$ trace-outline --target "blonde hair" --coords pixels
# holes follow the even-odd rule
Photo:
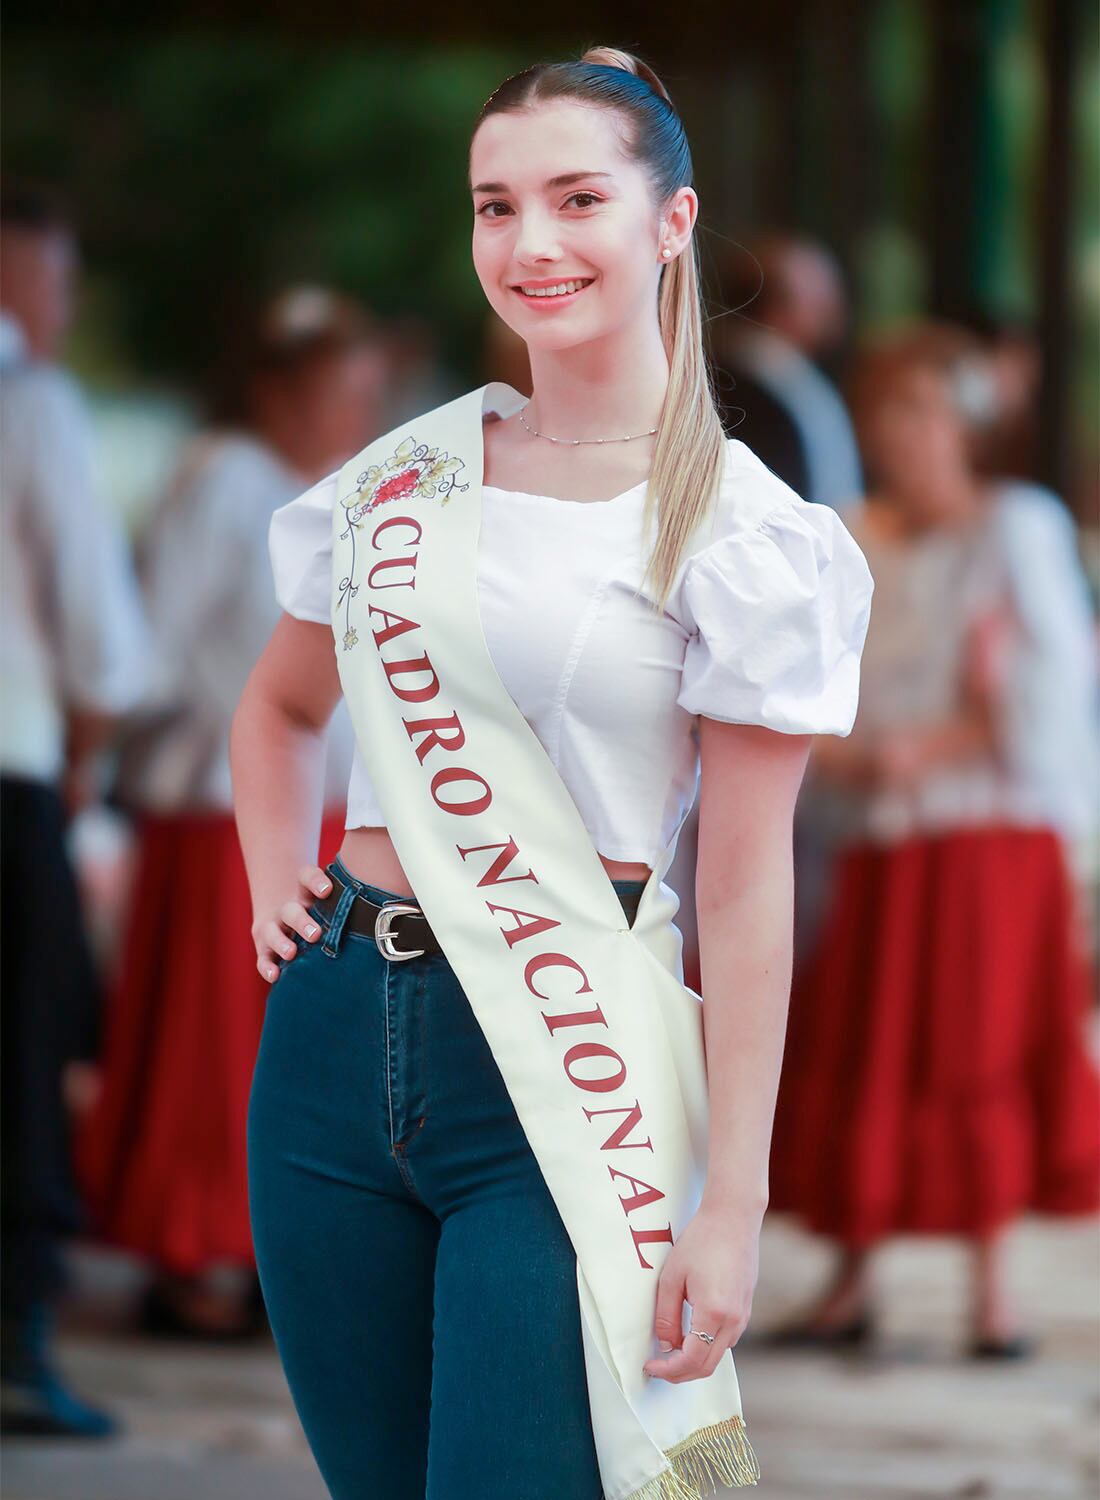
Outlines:
[[[695,235],[682,253],[661,268],[657,310],[660,333],[669,364],[669,379],[655,440],[653,461],[645,498],[644,526],[657,525],[654,546],[643,580],[654,577],[658,609],[666,604],[687,544],[710,515],[725,464],[726,442],[704,346],[700,267]],[[490,114],[521,109],[552,98],[573,98],[623,112],[633,127],[626,149],[631,157],[648,172],[658,204],[664,203],[679,187],[692,185],[693,167],[685,132],[666,88],[649,65],[635,55],[614,47],[588,47],[579,60],[536,64],[504,80],[482,105],[474,129]]]

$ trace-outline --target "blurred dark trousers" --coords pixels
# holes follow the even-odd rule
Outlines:
[[[63,1281],[56,1237],[81,1228],[79,1203],[71,1174],[69,1122],[62,1095],[62,1069],[69,1059],[94,1057],[98,1031],[100,989],[84,926],[77,885],[65,843],[66,813],[57,788],[45,782],[6,774],[0,776],[0,1160],[0,1295],[6,1338],[18,1338],[20,1316],[33,1304],[54,1295]]]
[[[262,1288],[279,1353],[307,1439],[334,1500],[597,1500],[602,1496],[590,1417],[576,1281],[576,1256],[483,1032],[447,959],[441,953],[392,963],[370,937],[346,931],[337,909],[326,933],[335,958],[302,937],[271,988],[250,1098],[248,1141],[252,1228]],[[327,868],[378,903],[403,895],[363,884],[337,860]],[[642,881],[616,881],[617,891],[641,891]]]

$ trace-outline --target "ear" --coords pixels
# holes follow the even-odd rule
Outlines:
[[[671,248],[673,258],[679,255],[687,246],[698,215],[698,196],[689,185],[676,190],[669,201],[661,221],[660,246]]]

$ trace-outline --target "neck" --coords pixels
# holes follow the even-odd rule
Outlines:
[[[668,362],[655,319],[644,331],[622,333],[562,350],[529,349],[533,394],[528,422],[540,432],[558,438],[606,438],[646,432],[658,425],[669,378]]]
[[[257,421],[252,428],[256,436],[277,454],[283,463],[302,477],[307,484],[312,484],[329,473],[337,465],[330,454],[321,452],[296,425]]]
[[[949,530],[957,526],[964,526],[980,510],[986,495],[985,483],[968,474],[962,474],[936,487],[936,502],[930,509],[926,502],[926,496],[922,495],[920,504],[916,506],[901,505],[892,508],[900,530],[909,535],[917,535],[936,530]]]

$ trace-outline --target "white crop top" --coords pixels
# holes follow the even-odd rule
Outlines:
[[[764,725],[785,733],[850,733],[857,709],[860,659],[869,619],[873,580],[862,552],[834,509],[803,500],[741,441],[732,438],[710,530],[683,558],[663,614],[652,610],[652,584],[635,600],[648,557],[641,528],[645,482],[605,502],[578,502],[484,485],[477,587],[486,642],[502,682],[541,741],[578,807],[597,851],[608,859],[655,864],[698,790],[699,761],[695,716]],[[339,474],[332,474],[272,514],[268,539],[277,599],[283,610],[300,619],[331,623],[331,527]],[[358,753],[352,765],[345,827],[386,826],[366,768]]]

